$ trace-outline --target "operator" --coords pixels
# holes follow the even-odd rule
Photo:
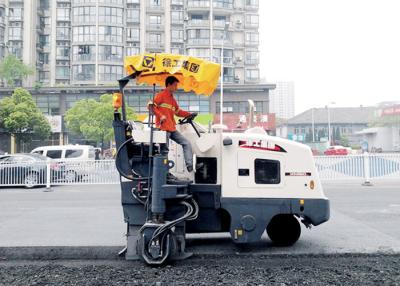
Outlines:
[[[156,95],[153,103],[149,102],[148,108],[152,110],[156,117],[156,127],[167,132],[167,144],[162,144],[161,149],[162,154],[168,153],[168,139],[171,139],[182,146],[184,155],[185,162],[188,172],[193,172],[193,151],[190,143],[180,132],[176,130],[176,124],[174,116],[183,117],[189,117],[194,118],[198,113],[191,113],[184,110],[180,109],[173,95],[177,88],[179,81],[175,76],[167,76],[165,83],[165,89]]]

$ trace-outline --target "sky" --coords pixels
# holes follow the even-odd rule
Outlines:
[[[295,86],[295,103],[296,115],[312,107],[323,107],[334,102],[333,107],[371,105],[384,101],[400,101],[400,1],[396,0],[259,0],[260,26],[260,76],[266,79],[268,83],[276,81],[293,81]]]

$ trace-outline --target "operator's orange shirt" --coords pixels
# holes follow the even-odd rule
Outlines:
[[[156,95],[154,99],[153,106],[153,111],[156,116],[156,127],[162,129],[160,130],[172,132],[176,131],[176,124],[174,116],[183,117],[189,116],[192,113],[180,109],[175,99],[171,93],[166,89]],[[160,119],[163,114],[167,118],[161,125]]]

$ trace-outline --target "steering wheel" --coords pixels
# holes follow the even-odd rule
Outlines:
[[[191,123],[193,119],[197,116],[197,113],[191,113],[191,114],[187,116],[182,119],[180,119],[179,118],[178,123],[181,125],[189,123]]]

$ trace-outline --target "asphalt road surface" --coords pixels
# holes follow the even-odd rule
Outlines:
[[[357,183],[334,183],[324,184],[325,192],[331,201],[331,221],[310,230],[303,228],[300,240],[293,247],[281,248],[273,247],[265,235],[262,242],[245,248],[237,248],[226,235],[189,235],[188,250],[195,253],[192,258],[162,267],[149,267],[140,262],[124,261],[114,257],[104,260],[44,260],[8,260],[2,259],[1,251],[13,247],[59,246],[70,247],[85,246],[98,247],[102,246],[119,248],[124,245],[125,228],[120,201],[118,185],[89,186],[68,186],[54,187],[52,192],[47,192],[43,189],[28,190],[16,188],[10,189],[0,189],[0,285],[281,285],[400,285],[400,212],[400,182],[377,182],[373,187],[364,187]]]
[[[0,247],[21,246],[123,246],[125,242],[124,236],[126,229],[123,219],[122,208],[120,204],[119,185],[83,185],[81,186],[63,186],[53,187],[53,192],[47,192],[43,189],[26,190],[22,188],[0,189]],[[334,183],[324,184],[325,193],[331,201],[331,220],[310,230],[302,227],[302,234],[299,241],[293,247],[281,248],[273,247],[265,234],[262,242],[250,246],[247,250],[254,254],[309,254],[344,253],[400,253],[400,192],[399,181],[376,182],[372,187],[362,186],[358,183]],[[200,235],[189,235],[188,246],[195,254],[234,254],[240,250],[230,241],[228,234],[205,234]]]

